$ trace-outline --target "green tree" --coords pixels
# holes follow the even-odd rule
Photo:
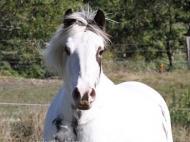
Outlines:
[[[43,77],[45,73],[42,68],[43,64],[42,58],[36,49],[36,47],[42,47],[44,43],[45,43],[50,39],[52,35],[58,27],[62,22],[62,16],[68,8],[72,8],[76,9],[80,5],[81,1],[53,0],[27,0],[23,1],[1,0],[0,5],[1,10],[0,13],[1,17],[0,18],[0,59],[1,65],[5,64],[9,66],[11,70],[15,71],[20,74],[27,77]]]
[[[173,66],[172,59],[172,55],[173,55],[172,51],[180,46],[179,42],[176,41],[183,38],[183,28],[179,28],[179,24],[175,16],[180,13],[180,8],[175,7],[174,1],[170,0],[167,1],[163,0],[140,0],[142,1],[134,0],[112,0],[110,1],[101,0],[94,2],[94,7],[102,7],[107,13],[107,14],[111,13],[110,18],[118,22],[116,23],[108,22],[108,32],[113,36],[112,40],[114,44],[118,44],[122,43],[127,44],[132,44],[130,46],[122,50],[120,51],[125,52],[126,49],[127,56],[125,57],[132,57],[136,54],[144,56],[145,60],[148,61],[162,57],[165,52],[168,57],[169,66]],[[136,50],[136,53],[131,52],[127,52],[127,51]]]
[[[175,7],[179,12],[175,15],[176,17],[176,21],[179,22],[183,23],[184,24],[186,29],[186,33],[183,35],[188,36],[190,36],[190,1],[188,0],[173,0],[174,5]]]

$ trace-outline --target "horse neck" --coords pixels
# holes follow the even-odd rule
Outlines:
[[[115,84],[102,72],[100,76],[100,77],[99,81],[100,79],[98,86],[98,87],[102,87],[108,86],[106,87],[112,86]],[[104,85],[105,85],[106,86],[104,86]]]

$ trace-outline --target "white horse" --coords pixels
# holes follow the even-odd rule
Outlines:
[[[58,29],[49,43],[47,49],[44,54],[46,65],[51,71],[55,71],[65,79],[62,87],[54,99],[48,111],[45,122],[45,126],[43,136],[43,142],[50,142],[56,141],[61,142],[70,141],[85,142],[173,142],[171,129],[170,116],[167,105],[159,93],[148,86],[139,82],[127,82],[116,85],[104,75],[101,64],[102,60],[102,54],[106,45],[109,41],[109,37],[105,32],[105,18],[104,14],[101,10],[93,11],[89,8],[86,10],[81,7],[78,11],[73,13],[71,9],[67,10],[63,19],[64,24]]]

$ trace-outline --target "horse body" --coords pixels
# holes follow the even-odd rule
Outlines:
[[[56,141],[61,142],[68,141],[91,142],[157,142],[172,142],[171,128],[169,111],[165,102],[157,92],[151,88],[139,82],[127,82],[117,85],[116,85],[103,74],[101,62],[103,50],[108,38],[104,31],[105,23],[105,18],[103,12],[100,10],[93,12],[91,10],[85,11],[82,9],[78,12],[73,14],[70,9],[65,13],[64,26],[59,29],[51,40],[45,53],[46,63],[47,67],[52,70],[52,69],[59,73],[61,76],[64,75],[64,84],[54,99],[47,113],[43,137],[44,141]]]
[[[121,85],[114,86],[110,89],[111,86],[106,89],[105,87],[103,92],[98,92],[101,97],[96,100],[99,104],[93,104],[98,107],[95,114],[90,116],[94,116],[89,120],[85,121],[85,119],[79,120],[77,131],[78,141],[87,142],[98,142],[102,141],[109,142],[107,141],[116,142],[114,141],[122,142],[126,141],[127,142],[153,142],[151,141],[157,142],[161,142],[172,141],[172,138],[170,134],[171,130],[169,128],[171,127],[166,124],[170,123],[169,119],[162,115],[163,111],[161,107],[160,108],[161,103],[156,103],[156,100],[148,99],[149,95],[156,96],[154,97],[159,97],[159,94],[154,91],[154,90],[143,84],[138,82],[129,82],[125,84],[125,87],[119,86]],[[143,89],[138,90],[137,87],[142,87]],[[168,111],[164,113],[168,116]]]

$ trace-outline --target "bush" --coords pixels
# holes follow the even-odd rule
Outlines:
[[[172,100],[171,100],[170,104],[169,108],[170,106],[171,119],[172,123],[176,125],[180,125],[184,127],[185,128],[189,129],[190,127],[190,110],[189,112],[190,106],[190,90],[188,90],[187,93],[180,95],[175,94],[175,92],[173,92]]]
[[[13,41],[9,41],[5,44],[7,44],[6,48],[2,47],[0,47],[1,50],[2,48],[2,52],[0,52],[0,58],[1,61],[0,66],[1,74],[4,75],[19,75],[28,78],[44,78],[45,72],[43,66],[43,60],[41,55],[39,54],[37,48],[36,50],[37,45],[36,41],[32,41],[28,40],[24,41],[15,40]],[[39,43],[37,44],[41,44],[43,43]]]

